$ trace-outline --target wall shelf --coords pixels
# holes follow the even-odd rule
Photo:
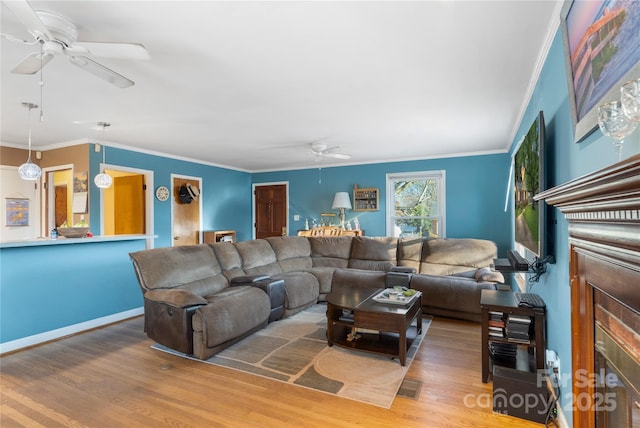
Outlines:
[[[360,188],[356,185],[354,185],[353,195],[353,199],[354,203],[353,211],[375,211],[379,210],[379,188]]]

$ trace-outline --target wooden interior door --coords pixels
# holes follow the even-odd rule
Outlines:
[[[114,177],[114,234],[145,234],[145,193],[144,176],[139,173],[134,175]]]
[[[60,186],[54,186],[54,220],[56,228],[63,224],[67,220],[68,192],[68,188],[65,184],[64,186],[58,185]]]
[[[172,185],[172,193],[173,215],[172,223],[173,231],[173,246],[195,245],[200,243],[200,203],[199,199],[194,199],[190,204],[186,204],[180,201],[179,196],[179,190],[181,186],[189,183],[193,186],[200,188],[201,182],[196,179],[191,179],[174,177]]]
[[[281,184],[277,185],[255,186],[255,234],[257,239],[260,239],[273,236],[281,236],[286,235],[287,227],[287,206],[286,185]]]

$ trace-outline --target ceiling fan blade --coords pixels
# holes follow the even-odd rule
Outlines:
[[[73,64],[94,75],[120,88],[126,88],[134,85],[135,82],[104,66],[88,58],[80,56],[76,57],[70,55],[69,61]]]
[[[339,146],[331,146],[333,147],[328,147],[323,150],[322,153],[325,156],[338,159],[350,159],[352,155],[340,153],[333,152],[341,147]]]
[[[9,41],[21,43],[27,45],[33,45],[39,42],[38,41],[38,40],[31,41],[31,42],[10,34],[4,33],[0,33],[0,37]]]
[[[338,153],[324,153],[324,156],[333,158],[342,159],[350,159],[351,157],[351,155]]]
[[[51,34],[31,7],[26,0],[14,1],[3,1],[3,3],[7,8],[11,10],[18,19],[29,31],[34,37],[39,38],[43,37],[47,40],[54,40]]]
[[[12,73],[21,74],[34,74],[38,72],[41,68],[53,59],[54,55],[50,53],[46,52],[44,54],[36,53],[31,54],[26,57],[17,65],[11,70]]]
[[[70,49],[73,53],[74,48],[79,47],[90,53],[91,55],[104,58],[115,58],[139,60],[151,60],[149,53],[142,44],[134,43],[122,43],[100,42],[75,42]]]

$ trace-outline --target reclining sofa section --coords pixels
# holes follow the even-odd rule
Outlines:
[[[296,313],[324,299],[333,287],[381,287],[403,283],[423,292],[423,311],[428,314],[447,316],[476,321],[480,320],[480,293],[482,289],[494,289],[505,280],[499,272],[492,272],[488,267],[497,254],[497,247],[492,241],[475,239],[403,239],[384,237],[274,237],[233,243],[229,242],[152,249],[135,252],[130,255],[144,299],[145,331],[151,339],[177,351],[205,359],[276,320]]]

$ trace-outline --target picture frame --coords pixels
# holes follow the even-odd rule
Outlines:
[[[603,103],[620,99],[620,87],[627,81],[640,78],[640,33],[633,26],[631,17],[640,17],[640,1],[618,1],[611,10],[607,7],[611,2],[605,0],[589,1],[565,0],[561,12],[561,23],[569,97],[569,102],[574,128],[574,141],[578,143],[583,141],[598,128],[597,107]]]
[[[20,227],[29,226],[29,198],[6,198],[6,227]]]

